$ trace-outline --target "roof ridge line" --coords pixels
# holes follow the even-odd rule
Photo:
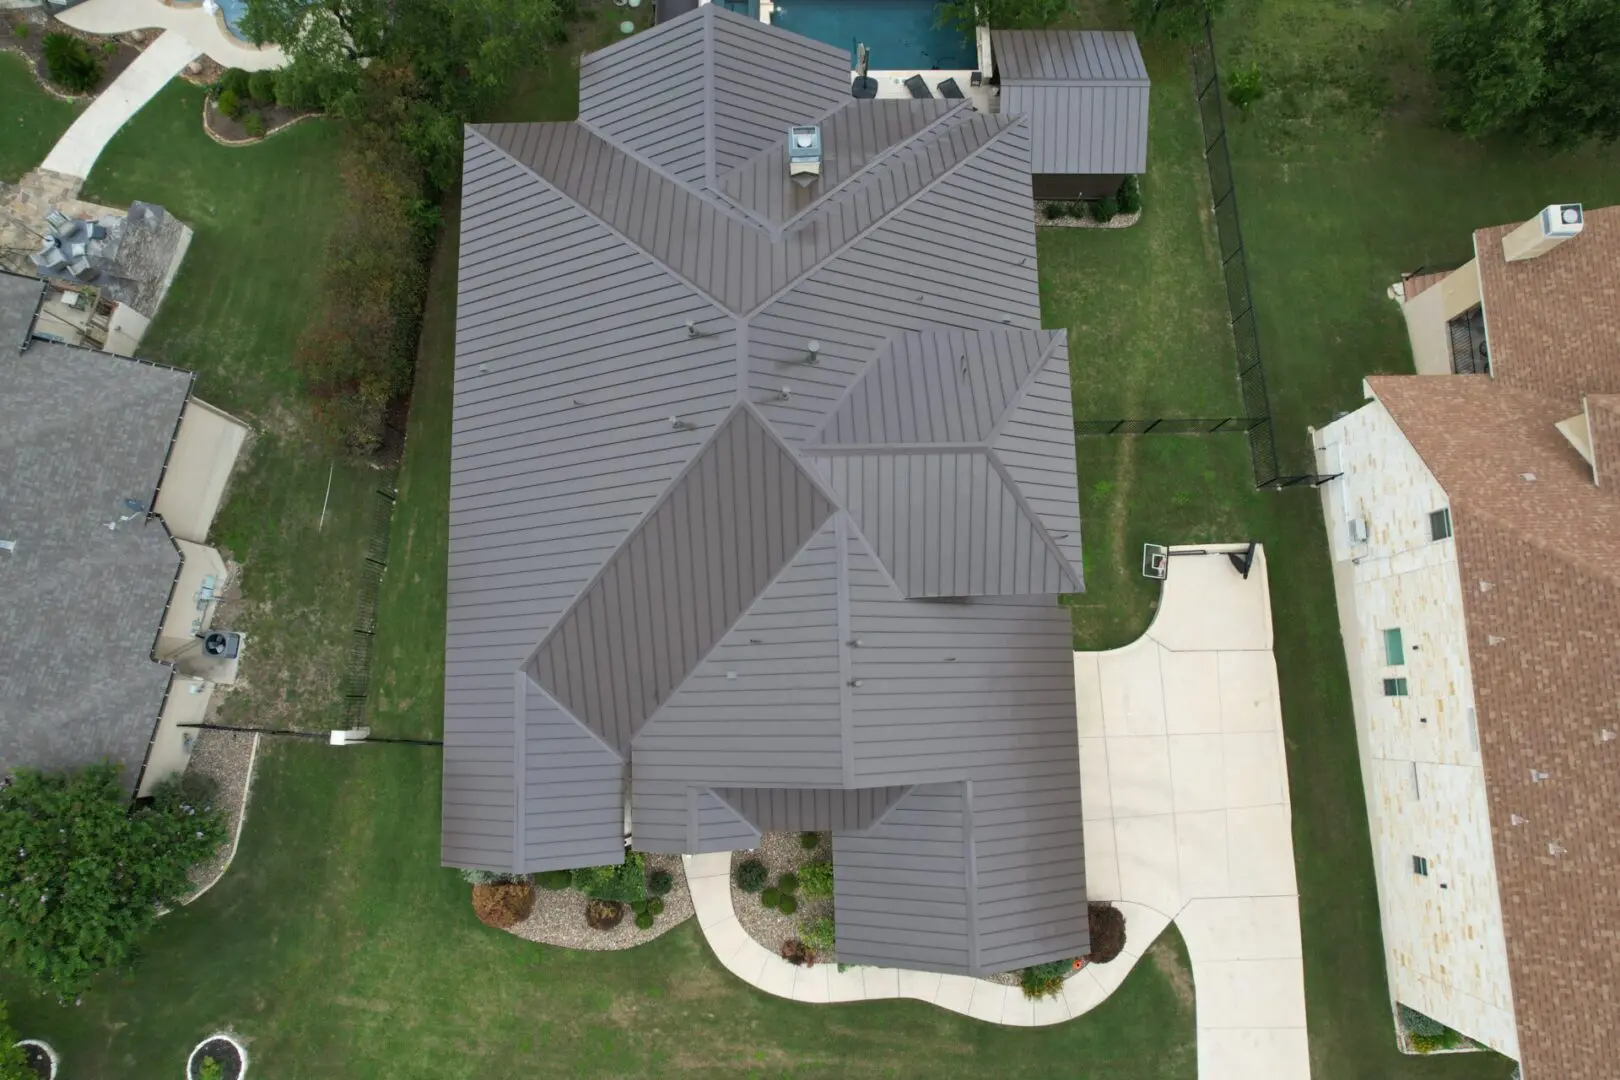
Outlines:
[[[704,167],[703,174],[706,186],[717,187],[715,144],[714,100],[715,76],[714,17],[712,13],[705,18],[702,36],[703,46],[702,72],[704,91],[703,99],[704,117]],[[699,4],[700,11],[705,7],[713,8],[714,4]]]
[[[1062,551],[1038,515],[1029,504],[1020,487],[1007,471],[994,446],[988,446],[984,451],[990,465],[1007,489],[1019,511],[1030,523],[1050,553],[1057,559],[1065,577],[1069,579],[1077,591],[1084,591],[1083,578],[1076,573],[1069,559]]]
[[[1067,329],[1047,330],[1043,328],[1033,332],[1053,334],[1052,338],[1043,346],[1036,362],[1008,400],[1007,404],[1002,413],[993,423],[985,439],[985,445],[993,449],[995,441],[1003,434],[1005,426],[1021,406],[1030,389],[1046,366],[1052,361],[1059,347],[1067,347]]]
[[[806,455],[818,457],[859,456],[878,454],[897,456],[969,451],[981,451],[991,449],[987,443],[977,441],[920,443],[910,442],[852,444],[848,443],[820,444],[805,447],[802,452]]]
[[[848,567],[845,556],[849,527],[853,525],[847,510],[840,506],[833,516],[836,546],[834,576],[835,600],[835,618],[839,640],[837,646],[839,685],[841,779],[846,786],[854,783],[857,772],[855,740],[856,731],[853,688],[853,658],[848,643],[853,637]]]
[[[751,318],[760,313],[797,287],[800,283],[839,258],[854,246],[884,227],[891,219],[908,209],[931,192],[940,184],[1001,140],[1022,118],[977,114],[970,120],[959,127],[965,127],[982,119],[989,124],[1000,122],[999,128],[990,132],[981,144],[970,151],[913,194],[902,201],[889,211],[794,277],[781,289],[767,297],[745,312],[738,313],[745,318]]]
[[[548,703],[573,722],[605,751],[611,755],[622,764],[627,760],[624,754],[613,747],[597,732],[577,716],[553,694],[530,675],[525,669],[520,667],[513,673],[517,678],[526,681],[528,685],[524,689],[525,698],[532,693],[539,692]]]

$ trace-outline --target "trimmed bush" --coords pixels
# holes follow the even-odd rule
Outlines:
[[[1097,220],[1101,222],[1108,222],[1119,213],[1119,205],[1117,199],[1112,196],[1108,196],[1098,200],[1096,204],[1097,212]]]
[[[781,893],[791,894],[796,893],[800,886],[800,878],[795,874],[791,872],[781,875],[776,886]]]
[[[799,834],[800,845],[803,850],[811,851],[817,849],[821,843],[821,834],[816,832],[803,832]]]
[[[266,134],[266,124],[262,114],[256,110],[247,114],[242,121],[245,133],[250,137],[261,138]]]
[[[664,897],[673,889],[673,878],[671,873],[665,870],[655,870],[648,875],[646,890],[651,897]]]
[[[1117,958],[1126,942],[1125,918],[1120,910],[1108,903],[1091,903],[1088,908],[1091,951],[1086,958],[1088,963],[1107,963]]]
[[[574,886],[592,899],[610,900],[628,903],[644,899],[646,895],[646,877],[642,853],[632,851],[627,853],[623,864],[582,868],[574,871]]]
[[[533,909],[535,898],[533,886],[526,882],[506,882],[502,883],[474,886],[472,892],[472,903],[475,914],[484,925],[505,929],[525,919]]]
[[[537,878],[538,884],[545,889],[553,891],[560,891],[570,888],[573,884],[573,872],[565,869],[540,872]]]
[[[835,947],[836,935],[834,918],[830,916],[824,916],[800,924],[799,937],[806,945],[818,952],[829,952]]]
[[[601,931],[610,930],[622,920],[625,906],[617,901],[594,899],[587,900],[585,912],[587,924],[593,929]]]
[[[1025,968],[1019,971],[1020,985],[1025,997],[1033,1000],[1055,995],[1061,992],[1065,975],[1074,968],[1073,960],[1058,960]]]
[[[646,911],[655,917],[662,914],[665,908],[664,900],[655,896],[646,901]]]
[[[797,900],[792,894],[781,894],[778,899],[777,908],[780,913],[787,916],[793,915],[797,909]]]
[[[1127,214],[1134,214],[1141,210],[1141,194],[1139,177],[1133,175],[1128,175],[1123,182],[1116,197],[1118,202],[1120,212]]]
[[[242,108],[239,97],[234,91],[228,89],[221,91],[216,101],[216,107],[221,114],[230,118],[236,118],[240,115]]]
[[[645,913],[647,910],[647,902],[643,900],[631,902],[630,907],[633,912],[638,915]]]
[[[527,883],[530,879],[527,875],[502,873],[476,869],[464,869],[459,872],[463,880],[471,885],[483,885],[517,883]]]
[[[806,896],[812,898],[827,898],[832,896],[834,891],[833,864],[829,861],[816,861],[808,864],[800,869],[798,876],[799,884]]]
[[[762,862],[756,859],[750,859],[739,864],[736,870],[735,876],[737,887],[746,893],[757,893],[764,889],[768,880],[768,871]]]
[[[779,949],[779,955],[790,963],[799,966],[813,966],[816,960],[815,952],[798,938],[790,938],[783,942]]]
[[[237,68],[228,68],[222,74],[217,85],[221,93],[228,91],[234,94],[238,100],[252,97],[250,86],[251,76],[245,70]]]
[[[760,894],[760,901],[764,907],[774,909],[778,908],[782,898],[782,894],[774,887],[770,887],[763,890]]]
[[[639,929],[645,930],[651,928],[655,922],[655,917],[649,912],[644,911],[637,914],[635,918],[635,926]]]
[[[276,74],[268,69],[252,73],[247,80],[247,96],[256,102],[268,105],[276,104]]]
[[[110,40],[102,43],[101,48],[103,55],[110,59],[118,53],[120,46],[116,40]]]
[[[30,34],[30,27],[28,23],[24,22],[18,22],[12,25],[12,35],[19,40],[28,38]]]
[[[102,75],[102,64],[92,55],[84,40],[63,33],[50,33],[43,40],[43,50],[49,76],[52,81],[75,93],[88,92],[96,86]]]
[[[1046,202],[1043,208],[1043,216],[1050,220],[1055,220],[1065,216],[1066,210],[1062,203],[1055,202]]]

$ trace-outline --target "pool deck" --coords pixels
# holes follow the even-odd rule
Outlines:
[[[86,0],[55,16],[66,25],[91,33],[114,34],[158,28],[177,33],[196,45],[199,51],[224,66],[253,71],[279,68],[287,62],[281,49],[273,46],[258,47],[236,37],[224,27],[222,16],[207,11],[199,4],[189,6],[169,5],[157,0]]]
[[[997,111],[991,93],[991,88],[983,85],[976,87],[971,85],[971,70],[930,70],[918,71],[896,70],[873,70],[868,72],[868,76],[876,80],[878,86],[877,99],[908,99],[912,96],[904,83],[906,79],[919,74],[936,97],[942,97],[938,89],[939,83],[953,78],[972,107],[981,112],[990,113]]]

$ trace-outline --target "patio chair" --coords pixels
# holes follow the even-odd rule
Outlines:
[[[919,73],[905,80],[903,85],[908,89],[912,98],[917,99],[931,99],[933,95],[924,79]]]
[[[954,78],[949,78],[940,82],[937,87],[940,97],[947,99],[964,99],[964,94]]]

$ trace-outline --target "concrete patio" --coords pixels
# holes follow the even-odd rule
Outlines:
[[[1089,966],[1068,980],[1060,997],[1031,1002],[1018,989],[964,976],[874,968],[794,967],[755,941],[739,926],[731,901],[728,853],[685,858],[699,924],[720,961],[742,980],[778,996],[814,1003],[909,997],[985,1021],[1020,1027],[1058,1023],[1088,1012],[1118,988],[1145,950],[1173,920],[1187,943],[1195,978],[1200,1080],[1306,1080],[1309,1076],[1302,957],[1286,769],[1264,554],[1259,550],[1246,580],[1224,554],[1235,547],[1177,548],[1154,624],[1141,639],[1119,650],[1075,655],[1088,889],[1092,899],[1113,901],[1127,916],[1126,952],[1110,964]]]

